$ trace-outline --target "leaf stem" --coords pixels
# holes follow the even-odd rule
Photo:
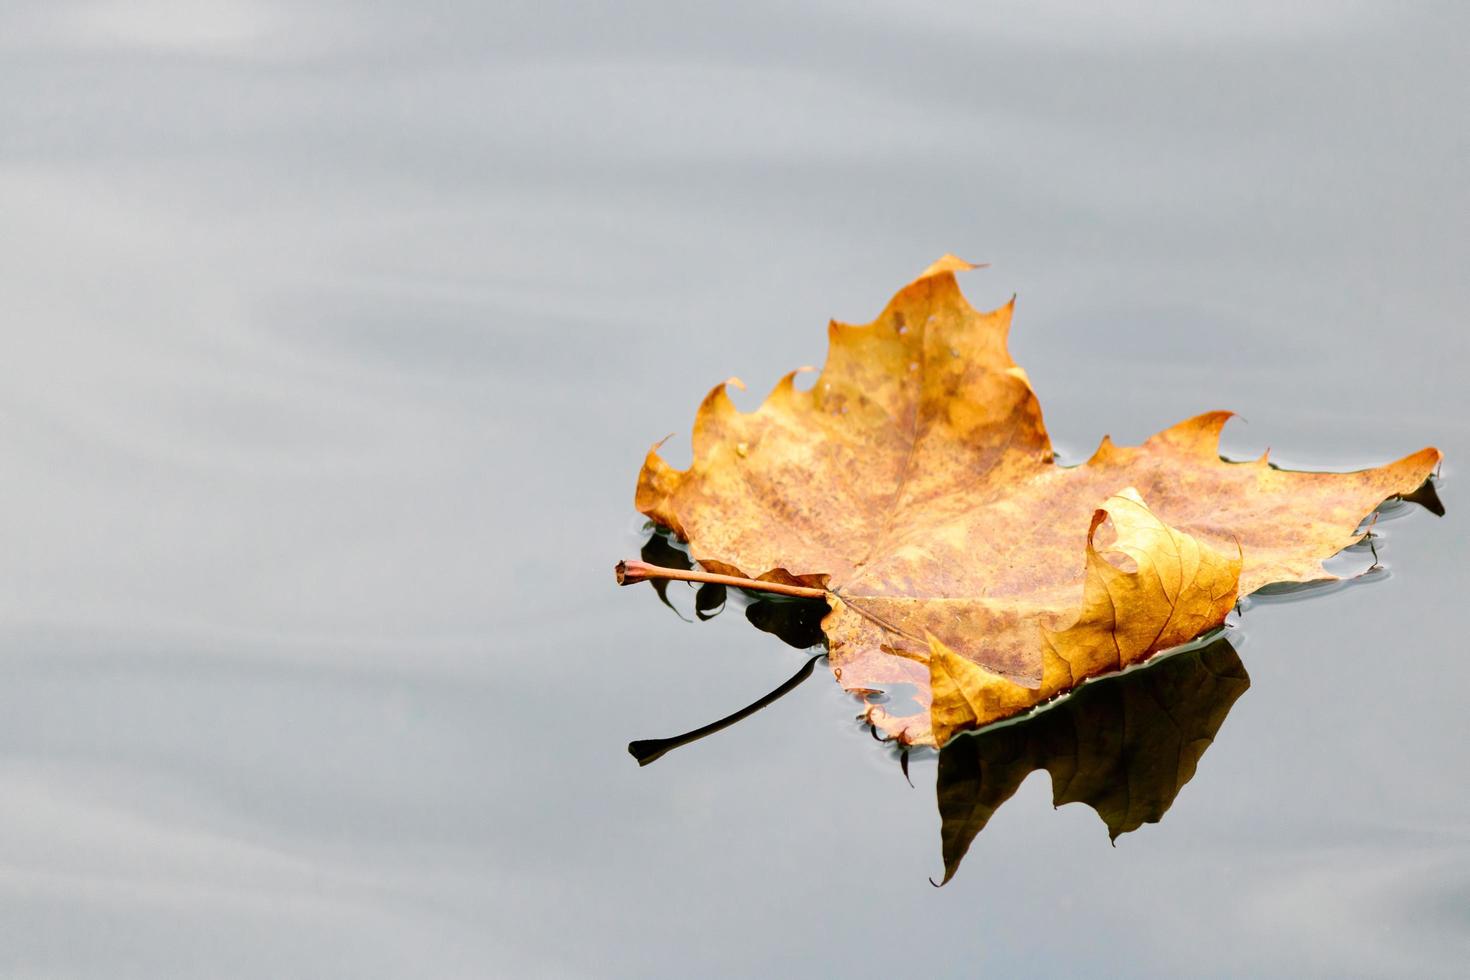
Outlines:
[[[618,585],[627,585],[649,580],[676,580],[724,585],[751,591],[763,592],[805,598],[826,599],[829,593],[824,589],[807,587],[738,576],[723,575],[694,570],[670,568],[632,559],[618,562],[615,568]]]

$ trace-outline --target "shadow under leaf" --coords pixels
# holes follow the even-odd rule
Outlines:
[[[820,624],[830,610],[825,601],[746,592],[714,583],[703,583],[695,590],[694,615],[701,622],[711,620],[727,609],[730,591],[734,591],[744,605],[745,618],[759,630],[776,636],[790,646],[803,650],[826,645],[826,639]],[[691,557],[668,529],[652,526],[649,539],[642,546],[640,556],[643,561],[667,568],[687,570],[695,567]],[[690,621],[669,597],[670,580],[650,579],[650,583],[660,601],[682,619]]]
[[[1130,671],[1088,682],[1060,701],[1025,718],[954,738],[939,754],[937,788],[945,875],[940,885],[951,880],[976,836],[1031,772],[1045,768],[1051,775],[1055,806],[1078,801],[1092,807],[1107,825],[1110,839],[1161,819],[1190,778],[1236,700],[1249,688],[1249,678],[1231,643],[1222,636],[1204,647],[1172,654]]]
[[[1443,504],[1438,495],[1434,480],[1430,478],[1425,480],[1421,486],[1411,493],[1402,495],[1399,500],[1420,505],[1434,515],[1440,517],[1445,516],[1446,512]]]
[[[802,650],[825,645],[826,639],[820,624],[829,611],[827,603],[808,599],[789,599],[781,597],[762,597],[750,602],[745,611],[746,619],[759,630],[776,636],[789,645]]]
[[[676,545],[668,534],[660,529],[653,532],[641,548],[640,555],[642,560],[662,567],[688,570],[693,568],[693,564],[687,552]],[[650,582],[660,601],[682,619],[687,619],[669,599],[668,594],[669,581],[655,580]],[[701,619],[708,618],[701,615]]]

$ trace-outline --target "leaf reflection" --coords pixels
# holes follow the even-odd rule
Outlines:
[[[822,659],[822,655],[810,657],[795,674],[780,686],[748,705],[720,719],[680,735],[661,739],[637,740],[629,743],[628,751],[638,762],[640,767],[648,765],[673,749],[698,740],[715,733],[740,721],[779,699],[799,685],[809,677],[817,660]]]
[[[1087,683],[1068,696],[1024,719],[953,739],[939,754],[937,788],[945,882],[952,878],[973,841],[1001,805],[1013,795],[1030,772],[1045,769],[1051,774],[1055,806],[1078,801],[1092,807],[1107,825],[1111,839],[1162,818],[1194,771],[1234,704],[1250,685],[1248,676],[1231,643],[1223,635],[1206,646],[1169,655],[1140,668]]]
[[[953,878],[976,836],[1033,771],[1046,770],[1051,775],[1054,805],[1078,802],[1091,806],[1105,822],[1111,839],[1162,818],[1196,769],[1237,699],[1249,688],[1249,677],[1231,642],[1221,635],[1204,646],[1185,649],[1136,668],[1087,683],[1048,706],[1022,718],[954,738],[939,754],[936,793],[941,822],[941,844],[945,873],[940,886]],[[730,715],[675,737],[630,742],[627,749],[643,767],[673,750],[731,726],[787,694],[810,676],[821,655],[810,657],[793,676],[772,691]],[[762,621],[789,630],[794,622],[815,629],[808,617],[820,603],[763,601]]]

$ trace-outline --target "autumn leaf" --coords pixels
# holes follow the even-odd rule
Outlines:
[[[691,577],[826,599],[831,609],[822,622],[834,674],[856,694],[914,684],[919,711],[901,715],[872,704],[866,720],[906,744],[943,745],[955,734],[1025,712],[1092,677],[1120,669],[1218,626],[1238,598],[1267,584],[1331,579],[1321,562],[1361,538],[1360,524],[1383,500],[1419,489],[1441,459],[1431,447],[1386,466],[1347,474],[1286,472],[1259,460],[1237,464],[1220,458],[1217,441],[1230,412],[1208,412],[1164,430],[1134,448],[1106,439],[1085,465],[1057,466],[1036,395],[1005,347],[1014,303],[984,314],[969,307],[954,278],[970,264],[946,255],[896,295],[876,321],[866,326],[831,323],[827,363],[809,391],[797,389],[792,371],[752,413],[738,411],[721,384],[704,399],[694,420],[692,465],[680,472],[650,450],[638,480],[637,508],[684,540],[703,571]],[[623,565],[620,581],[664,575]]]

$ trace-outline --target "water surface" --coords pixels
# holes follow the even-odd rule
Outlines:
[[[748,4],[721,13],[678,5],[171,2],[21,3],[0,12],[0,432],[7,464],[0,485],[0,973],[39,976],[931,975],[1454,974],[1470,952],[1470,790],[1462,777],[1470,684],[1461,624],[1468,540],[1456,470],[1470,451],[1467,332],[1464,7],[1452,4],[1145,5],[907,4]],[[1117,838],[1085,805],[1053,808],[1046,774],[1032,774],[994,815],[944,889],[934,757],[911,759],[912,787],[823,670],[756,715],[640,769],[625,745],[696,728],[756,699],[795,673],[805,656],[732,614],[692,626],[610,576],[644,541],[631,490],[644,449],[670,431],[681,463],[694,407],[710,385],[734,373],[748,381],[747,408],[790,367],[822,361],[827,318],[868,321],[896,288],[945,250],[994,265],[961,283],[982,308],[1020,294],[1012,340],[1065,458],[1084,459],[1104,433],[1129,443],[1201,410],[1235,409],[1224,451],[1304,467],[1353,468],[1440,446],[1446,518],[1415,510],[1379,526],[1386,576],[1300,601],[1255,603],[1231,638],[1250,680],[1164,820]]]

